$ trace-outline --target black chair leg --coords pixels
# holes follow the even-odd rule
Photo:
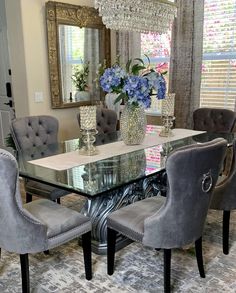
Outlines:
[[[22,293],[30,293],[30,286],[29,271],[29,267],[28,254],[20,254],[21,269],[22,283]]]
[[[82,235],[82,243],[84,258],[85,273],[87,281],[92,279],[92,268],[91,251],[91,232],[88,232]]]
[[[61,202],[60,198],[57,198],[56,202],[59,204],[61,204]]]
[[[164,249],[164,292],[166,293],[170,293],[171,291],[171,259],[171,249]]]
[[[202,237],[199,238],[199,239],[195,241],[195,249],[197,261],[199,272],[200,276],[203,278],[205,278],[204,266],[203,263],[202,246]]]
[[[49,250],[45,250],[44,253],[45,255],[49,255],[50,253],[50,251]]]
[[[114,264],[115,256],[116,242],[116,238],[117,232],[114,230],[110,228],[107,228],[107,271],[108,275],[112,275],[114,272]]]
[[[229,254],[229,233],[230,217],[230,211],[223,211],[223,236],[222,234],[223,238],[223,253],[227,255]]]
[[[32,202],[32,195],[26,192],[26,203]]]

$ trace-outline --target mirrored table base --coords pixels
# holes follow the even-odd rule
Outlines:
[[[92,199],[88,199],[81,211],[81,213],[91,218],[92,224],[92,249],[94,253],[102,255],[107,253],[107,215],[111,212],[121,208],[135,202],[149,197],[156,196],[160,196],[160,193],[163,193],[165,189],[165,175],[164,171],[133,183],[108,192],[103,196],[99,196]],[[128,239],[120,235],[117,239],[116,249],[118,250],[132,242]]]

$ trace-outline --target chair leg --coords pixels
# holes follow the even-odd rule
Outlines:
[[[59,204],[61,204],[61,202],[60,198],[57,198],[56,202]]]
[[[22,293],[30,293],[30,286],[29,271],[29,267],[28,254],[20,254],[21,269],[22,283]]]
[[[204,266],[203,263],[202,246],[202,237],[199,238],[199,239],[195,241],[195,249],[197,261],[199,272],[200,276],[203,278],[205,278]]]
[[[230,217],[230,211],[225,211],[224,209],[223,214],[223,253],[227,255],[228,253],[229,255],[229,233]]]
[[[82,244],[84,257],[85,273],[87,281],[92,279],[92,268],[91,251],[91,232],[88,232],[82,235]]]
[[[44,253],[45,255],[49,255],[50,253],[50,251],[49,250],[45,250]]]
[[[110,228],[107,228],[107,271],[108,275],[112,275],[114,272],[114,266],[115,254],[116,242],[116,238],[117,232],[114,230]]]
[[[166,293],[170,293],[171,291],[171,281],[170,283],[171,277],[171,249],[164,249],[164,292]]]
[[[32,195],[26,192],[26,203],[32,202]]]

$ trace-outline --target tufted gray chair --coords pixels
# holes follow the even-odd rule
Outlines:
[[[108,274],[112,275],[114,271],[115,245],[117,232],[122,234],[134,241],[138,241],[144,245],[157,249],[164,248],[164,288],[165,292],[170,292],[170,277],[171,249],[185,246],[195,241],[196,254],[200,276],[205,277],[202,254],[202,237],[204,225],[213,189],[216,183],[226,149],[226,141],[223,139],[216,139],[211,142],[184,147],[178,149],[169,156],[166,163],[166,170],[168,177],[168,186],[167,197],[153,197],[142,200],[111,213],[107,218],[108,266]]]
[[[55,144],[53,150],[56,151],[55,147],[57,143],[58,127],[58,121],[55,117],[41,115],[43,116],[34,116],[28,117],[18,118],[12,121],[11,130],[12,136],[15,143],[17,149],[25,154],[30,159],[35,158],[35,151],[33,147],[45,147],[45,149],[41,156],[48,155],[51,149],[47,150],[47,146],[50,145]],[[26,202],[32,201],[32,195],[51,199],[60,203],[60,198],[69,192],[37,182],[30,180],[25,180]]]
[[[228,174],[223,181],[222,181],[218,184],[217,185],[214,190],[210,208],[216,210],[222,210],[223,212],[223,248],[223,253],[228,255],[229,251],[229,234],[230,216],[230,211],[236,209],[236,140],[234,140],[233,145],[233,156],[230,170]]]
[[[200,108],[196,110],[195,110],[193,114],[194,130],[206,131],[210,132],[231,133],[233,130],[235,125],[236,119],[236,113],[232,111],[227,109],[207,108]]]
[[[0,149],[0,198],[1,202],[0,209],[0,247],[8,251],[20,254],[22,282],[22,289],[23,293],[30,293],[28,253],[36,253],[51,249],[67,242],[77,237],[82,235],[82,242],[84,254],[86,279],[90,280],[92,278],[91,259],[91,224],[90,219],[77,212],[62,206],[56,203],[46,199],[41,199],[22,205],[21,196],[19,190],[19,183],[17,163],[14,157],[7,151]]]
[[[96,114],[97,120],[97,130],[99,134],[102,133],[109,133],[113,132],[117,130],[117,115],[115,111],[104,108],[97,108]],[[77,119],[80,126],[80,115],[78,112],[77,117]]]

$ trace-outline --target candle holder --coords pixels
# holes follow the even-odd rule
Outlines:
[[[79,151],[80,154],[83,155],[88,155],[90,156],[98,154],[98,150],[96,148],[93,144],[94,144],[96,140],[95,135],[97,134],[97,130],[93,129],[89,130],[81,130],[82,135],[82,139],[84,144],[82,147]]]
[[[80,108],[80,123],[82,136],[82,140],[84,144],[82,148],[81,148],[79,152],[83,155],[87,155],[91,156],[92,155],[96,155],[98,152],[96,148],[93,144],[94,144],[96,140],[95,136],[97,132],[96,127],[96,106],[83,106],[81,107]]]
[[[159,135],[159,136],[164,137],[169,137],[174,135],[171,129],[173,125],[174,119],[175,121],[174,112],[175,98],[175,94],[167,94],[165,99],[162,100],[162,117],[163,127]]]

